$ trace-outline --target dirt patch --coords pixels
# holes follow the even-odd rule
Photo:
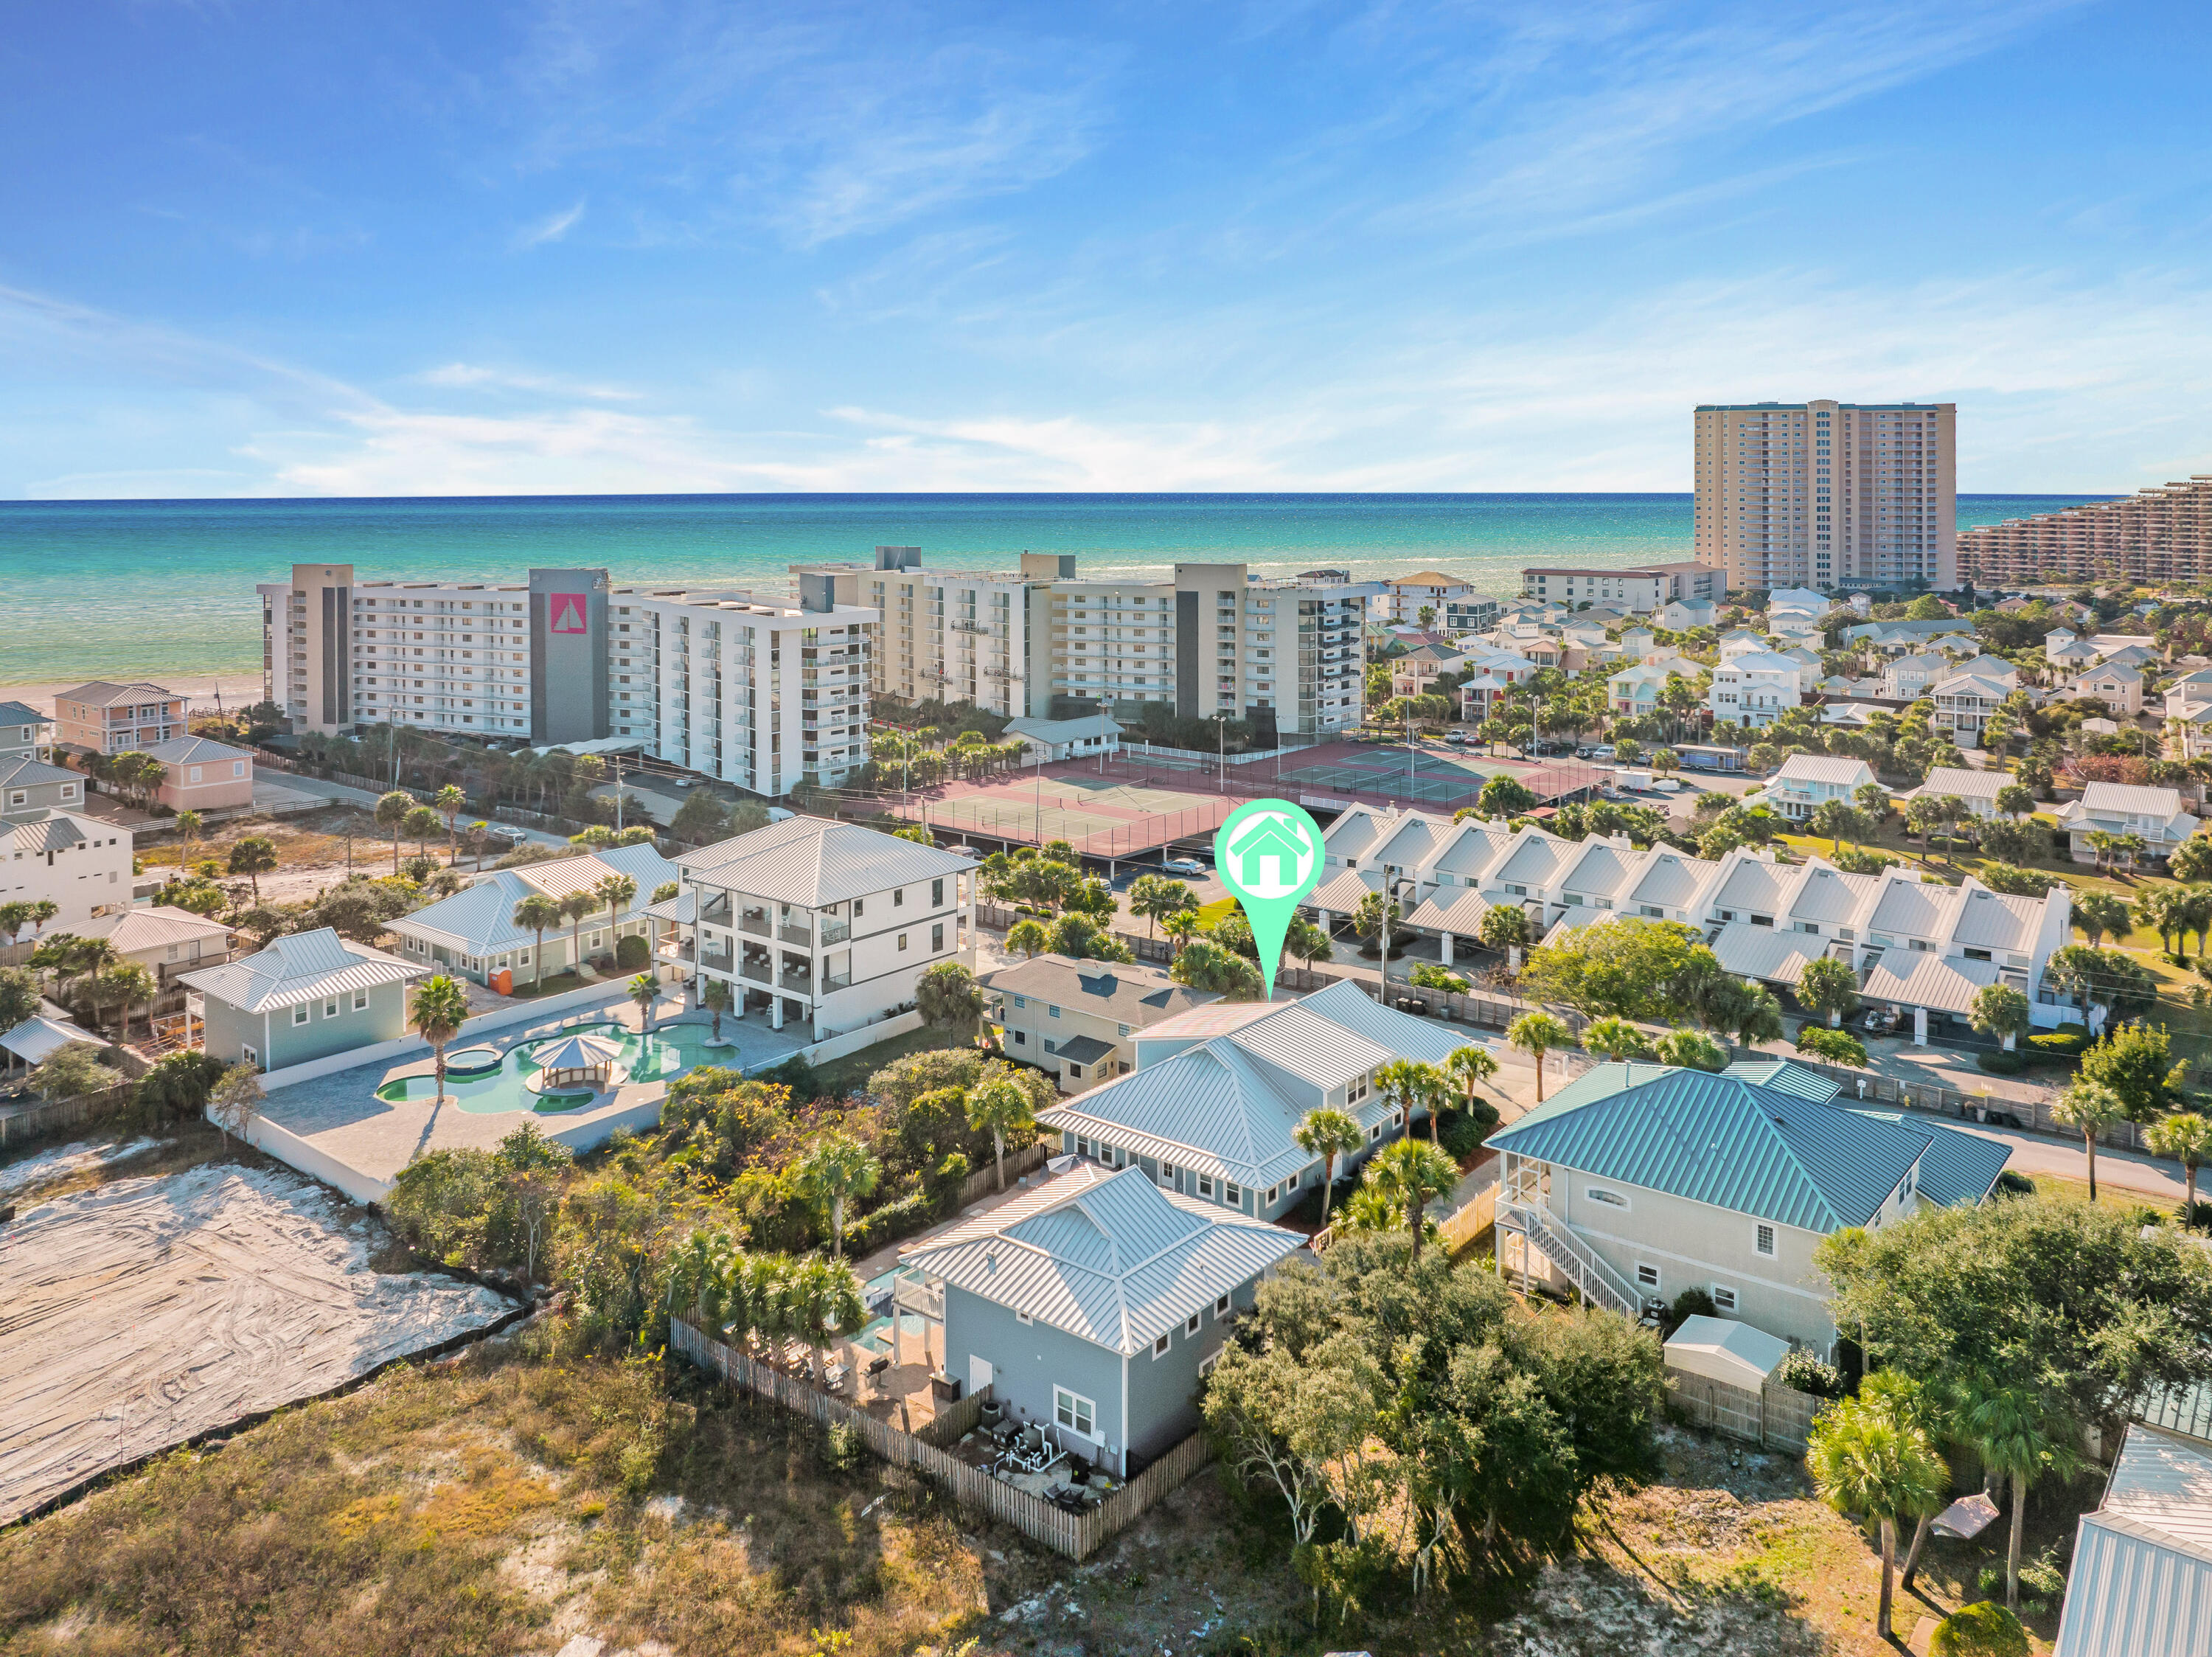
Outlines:
[[[152,1137],[142,1137],[107,1143],[81,1142],[38,1153],[0,1167],[0,1199],[24,1199],[43,1190],[98,1173],[130,1160],[143,1157],[162,1148],[164,1142]]]
[[[382,1228],[317,1185],[287,1173],[215,1162],[172,1176],[120,1180],[33,1209],[0,1234],[0,1511],[8,1520],[101,1473],[236,1420],[335,1388],[395,1358],[427,1349],[506,1315],[513,1304],[492,1290],[436,1276],[379,1275],[368,1264]]]

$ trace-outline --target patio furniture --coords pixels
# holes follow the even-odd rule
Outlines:
[[[866,1375],[871,1384],[880,1386],[882,1377],[892,1367],[892,1359],[888,1354],[878,1355],[870,1361],[866,1368]]]
[[[826,1367],[823,1375],[823,1384],[826,1390],[834,1394],[842,1392],[851,1377],[850,1367],[842,1363],[831,1363]]]

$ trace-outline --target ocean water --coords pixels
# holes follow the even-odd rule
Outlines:
[[[877,544],[921,545],[926,566],[1000,567],[1024,551],[1075,554],[1079,574],[1165,573],[1176,561],[1219,557],[1274,575],[1331,564],[1369,580],[1437,567],[1499,595],[1518,593],[1521,567],[1544,561],[1614,567],[1689,556],[1692,503],[1688,494],[1185,495],[933,495],[505,497],[0,503],[0,685],[136,674],[258,674],[261,654],[257,582],[285,579],[294,562],[351,562],[362,578],[521,580],[531,565],[608,567],[616,582],[787,588],[791,562],[870,558]],[[2056,509],[2082,497],[1962,496],[1960,527]]]

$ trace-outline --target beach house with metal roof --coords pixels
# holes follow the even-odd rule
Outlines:
[[[1136,1070],[1038,1113],[1039,1124],[1060,1135],[1061,1148],[1115,1167],[1136,1167],[1166,1190],[1267,1220],[1293,1208],[1326,1174],[1322,1162],[1295,1143],[1293,1131],[1310,1110],[1326,1106],[1345,1111],[1363,1124],[1369,1151],[1406,1130],[1406,1117],[1376,1090],[1376,1073],[1399,1057],[1439,1063],[1471,1039],[1450,1028],[1379,1005],[1355,984],[1343,980],[1292,1002],[1215,1003],[1132,1033]]]
[[[88,921],[130,906],[133,899],[133,837],[130,830],[100,819],[58,809],[33,809],[0,816],[0,903],[52,901],[58,910],[42,932],[79,930]]]
[[[678,878],[678,866],[649,844],[599,847],[586,854],[488,872],[457,893],[392,922],[388,929],[401,939],[404,956],[418,965],[495,988],[526,984],[567,970],[577,961],[614,954],[623,935],[651,937],[656,924],[649,913],[655,891]],[[603,901],[577,920],[563,920],[543,936],[543,959],[537,931],[515,923],[516,908],[526,899],[537,895],[559,902],[575,893],[592,893],[600,881],[618,875],[633,880],[636,893],[619,913]]]
[[[1163,967],[1079,959],[1048,953],[977,975],[991,997],[990,1017],[1003,1031],[1005,1050],[1011,1058],[1037,1066],[1057,1079],[1063,1091],[1080,1092],[1135,1069],[1134,1033],[1218,1000],[1216,994],[1176,984]]]
[[[45,761],[28,747],[0,752],[0,816],[50,810],[74,810],[82,807],[85,782],[82,774]]]
[[[1929,770],[1921,786],[1894,796],[1901,803],[1921,798],[1950,798],[1959,800],[1973,817],[1986,822],[2000,816],[1996,802],[2000,791],[2017,780],[2006,771],[1938,767]]]
[[[2079,1520],[2054,1657],[2147,1657],[2150,1654],[2197,1654],[2212,1651],[2212,1445],[2136,1422],[2126,1427],[2101,1502]]]
[[[1835,800],[1847,806],[1853,804],[1856,789],[1877,780],[1865,760],[1855,758],[1796,753],[1790,755],[1767,786],[1759,801],[1796,821],[1808,819],[1825,803]]]
[[[404,986],[431,970],[343,939],[331,928],[279,937],[255,955],[181,975],[179,980],[201,1002],[191,1009],[204,1026],[206,1051],[227,1063],[246,1063],[272,1071],[403,1036],[408,1029]]]
[[[155,745],[145,752],[165,768],[165,774],[155,791],[155,800],[173,811],[190,809],[203,812],[248,808],[252,805],[254,758],[252,751],[189,733]]]
[[[1929,1204],[1979,1201],[1992,1189],[2009,1153],[2006,1144],[1907,1114],[1856,1110],[1838,1098],[1840,1085],[1808,1066],[1767,1060],[1718,1075],[1649,1064],[1601,1064],[1488,1142],[1504,1157],[1498,1213],[1500,1268],[1553,1287],[1575,1286],[1590,1301],[1632,1316],[1694,1287],[1709,1293],[1721,1313],[1828,1355],[1837,1336],[1814,1254],[1821,1240],[1843,1228],[1882,1228]]]
[[[729,984],[741,1017],[750,1003],[763,1007],[777,1030],[789,1019],[810,1020],[817,1039],[876,1021],[914,1004],[920,972],[942,961],[972,957],[975,859],[858,825],[810,816],[796,816],[680,856],[676,864],[696,929],[696,973]],[[653,915],[675,919],[678,911],[655,906]]]
[[[2131,856],[2136,863],[2165,858],[2200,829],[2199,819],[2186,811],[2177,789],[2091,781],[2080,799],[2065,802],[2056,813],[2059,825],[2069,832],[2071,860],[2080,864],[2101,861],[2091,834],[2100,832],[2118,837],[2137,836],[2143,848]]]
[[[984,1390],[1018,1418],[1038,1424],[1060,1447],[1125,1477],[1196,1429],[1195,1395],[1238,1316],[1252,1308],[1256,1282],[1304,1242],[1301,1236],[1218,1203],[1164,1190],[1141,1170],[1079,1160],[1009,1202],[902,1251],[902,1260],[943,1290],[945,1362],[971,1392]]]
[[[13,700],[0,700],[0,760],[24,754],[40,762],[52,760],[51,718],[23,703]]]

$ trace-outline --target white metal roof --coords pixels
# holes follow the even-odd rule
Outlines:
[[[1080,1162],[1029,1192],[963,1225],[902,1251],[902,1258],[931,1276],[1125,1355],[1135,1355],[1197,1312],[1254,1280],[1304,1244],[1298,1234],[1214,1203],[1164,1191],[1136,1167],[1110,1173],[1094,1163]]]
[[[1723,926],[1714,935],[1711,946],[1723,967],[1733,976],[1757,978],[1765,982],[1795,984],[1800,981],[1806,965],[1826,952],[1826,941],[1818,936],[1739,923]]]
[[[1124,728],[1109,715],[1097,714],[1065,720],[1019,717],[1010,720],[1006,728],[1008,733],[1051,745],[1088,737],[1119,736]]]
[[[157,905],[131,909],[89,921],[78,929],[80,935],[107,938],[118,953],[123,954],[212,938],[229,939],[230,929],[222,923],[174,906]]]
[[[1703,1314],[1688,1316],[1663,1345],[1667,1365],[1757,1393],[1790,1349],[1787,1343],[1747,1324]]]
[[[2202,1444],[2136,1422],[2126,1428],[2103,1502],[2080,1520],[2056,1650],[2057,1657],[2149,1657],[2153,1654],[2198,1657],[2212,1650],[2212,1456]]]
[[[77,1042],[105,1045],[100,1038],[64,1020],[59,1020],[35,1015],[0,1035],[0,1047],[28,1064],[37,1065],[64,1047]]]
[[[1802,754],[1790,755],[1775,779],[1777,783],[1796,781],[1856,787],[1874,780],[1873,772],[1865,761],[1860,758]]]
[[[1863,993],[1868,998],[1962,1014],[1970,1012],[1978,990],[1999,980],[2002,970],[1994,963],[1949,958],[1934,953],[1889,949],[1867,978]]]
[[[2106,782],[2092,782],[2087,784],[2079,803],[2088,813],[2153,816],[2168,819],[2182,812],[2183,805],[2179,792],[2172,789],[2132,785]]]
[[[326,928],[277,938],[259,953],[242,959],[181,975],[179,981],[213,999],[249,1013],[287,1008],[330,996],[429,976],[429,970],[343,939],[335,930]]]
[[[678,867],[649,844],[599,848],[586,855],[492,871],[455,894],[389,923],[392,932],[480,958],[533,944],[537,933],[514,922],[517,905],[534,894],[558,899],[575,892],[588,891],[610,874],[625,875],[634,880],[639,889],[625,916],[647,914],[654,889],[678,877]],[[556,935],[569,929],[566,922],[553,929]]]
[[[811,816],[798,816],[678,857],[678,863],[694,880],[754,897],[816,909],[973,868],[975,860],[860,826]]]
[[[2003,771],[1938,767],[1930,770],[1917,792],[1917,797],[1954,796],[1963,800],[1978,799],[1993,801],[1999,792],[2014,780],[2010,774]]]

